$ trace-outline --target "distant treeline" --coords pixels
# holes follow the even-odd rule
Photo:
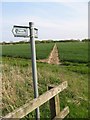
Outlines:
[[[80,41],[81,40],[76,40],[72,39],[70,40],[41,40],[43,41],[36,40],[35,42],[36,44],[41,43],[49,43],[62,42],[90,42],[90,39],[84,39]],[[2,45],[9,44],[13,44],[11,45],[16,44],[26,44],[31,42],[29,41],[22,41],[14,42],[12,41],[8,43],[4,41],[5,42],[0,43]]]
[[[83,39],[82,42],[90,42],[90,39]]]

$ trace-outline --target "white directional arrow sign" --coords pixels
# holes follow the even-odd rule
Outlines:
[[[12,31],[14,35],[14,37],[29,37],[29,29],[24,27],[22,27],[14,26],[12,30]]]

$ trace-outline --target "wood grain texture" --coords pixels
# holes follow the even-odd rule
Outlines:
[[[54,87],[56,88],[53,88],[50,90],[46,92],[37,98],[34,99],[28,103],[25,104],[19,108],[12,112],[3,117],[4,118],[22,118],[28,114],[29,113],[36,109],[36,108],[40,106],[52,98],[56,95],[61,92],[65,89],[67,88],[67,81],[64,82],[60,84],[61,85]]]

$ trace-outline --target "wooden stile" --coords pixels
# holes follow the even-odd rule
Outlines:
[[[59,101],[58,93],[62,92],[63,90],[67,88],[67,81],[64,82],[60,84],[60,85],[53,88],[41,95],[37,98],[34,99],[28,103],[25,104],[19,108],[10,113],[3,117],[2,118],[2,119],[5,118],[3,119],[8,118],[18,118],[18,119],[22,118],[37,108],[52,98],[53,98],[51,101],[53,101],[53,99],[55,101],[55,105],[54,102],[52,102],[53,106],[52,110],[53,109],[54,109],[55,108],[55,112],[54,110],[52,111],[56,113],[54,115],[54,117],[57,116],[60,111],[60,108],[58,107]],[[54,99],[54,95],[55,97],[55,99]]]

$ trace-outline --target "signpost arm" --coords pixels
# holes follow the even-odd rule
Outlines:
[[[34,93],[34,97],[37,98],[38,96],[38,89],[37,76],[37,72],[36,61],[36,57],[35,46],[34,33],[33,23],[31,22],[29,22],[30,34],[31,50],[32,58],[32,73],[33,79]],[[39,109],[38,107],[35,111],[36,111],[36,119],[40,118]]]

